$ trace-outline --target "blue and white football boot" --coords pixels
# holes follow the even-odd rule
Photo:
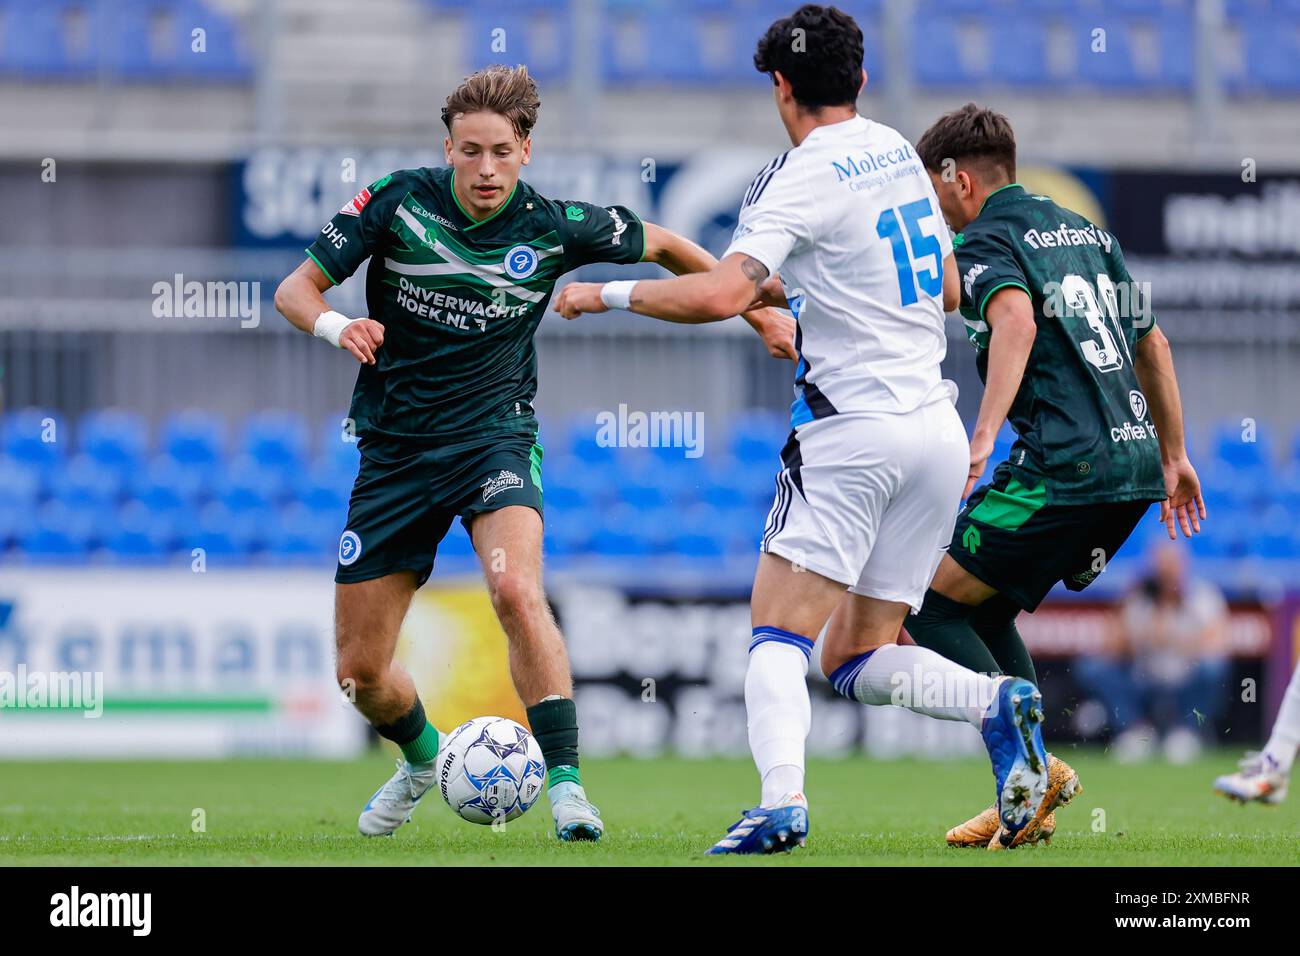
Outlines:
[[[744,812],[740,820],[728,828],[727,834],[707,851],[705,855],[744,854],[769,854],[785,852],[804,846],[809,830],[809,817],[806,797],[801,793],[790,793],[771,807],[756,807]]]
[[[1044,717],[1041,694],[1032,682],[1019,678],[1003,677],[997,684],[995,697],[982,721],[981,734],[989,753],[996,785],[995,802],[1000,820],[1008,839],[1012,839],[1034,816],[1046,793],[1048,785],[1048,759],[1042,738],[1041,725]]]
[[[436,781],[436,762],[412,764],[404,759],[398,759],[396,772],[367,802],[358,819],[358,829],[363,836],[388,836],[409,820],[416,805],[433,788]]]
[[[598,809],[586,799],[585,790],[577,783],[567,781],[553,785],[548,791],[557,836],[561,841],[572,842],[584,841],[597,842],[605,832]]]

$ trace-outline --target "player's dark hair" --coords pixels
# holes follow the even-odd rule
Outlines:
[[[513,66],[493,65],[470,75],[447,98],[440,116],[450,133],[453,120],[457,117],[469,113],[483,111],[496,113],[509,120],[521,140],[529,135],[536,123],[540,100],[536,82],[529,74],[526,65]]]
[[[933,172],[942,172],[945,159],[957,164],[976,167],[976,174],[987,184],[992,185],[1003,179],[1012,183],[1016,178],[1016,144],[1013,129],[1005,116],[992,110],[969,103],[959,109],[944,115],[929,128],[916,143],[916,151],[926,168]]]
[[[805,4],[788,17],[775,21],[759,41],[753,60],[757,71],[771,75],[774,83],[777,70],[791,85],[794,98],[799,105],[809,110],[855,104],[862,84],[863,50],[863,33],[852,17],[834,7]]]

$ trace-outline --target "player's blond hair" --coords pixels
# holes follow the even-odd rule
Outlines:
[[[471,74],[447,98],[440,115],[450,134],[453,120],[459,116],[470,113],[484,111],[496,113],[509,120],[521,140],[528,136],[536,124],[540,101],[537,85],[524,64],[513,66],[495,65]]]

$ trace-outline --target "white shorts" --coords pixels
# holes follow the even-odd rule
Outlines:
[[[846,585],[852,593],[907,604],[917,612],[943,553],[951,538],[969,465],[969,447],[965,430],[952,402],[944,398],[905,414],[841,413],[801,425],[792,433],[782,454],[783,469],[776,476],[776,495],[759,549]]]

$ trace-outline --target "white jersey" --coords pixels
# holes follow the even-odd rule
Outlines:
[[[933,187],[911,144],[893,128],[856,116],[850,120],[815,128],[800,145],[772,161],[756,178],[746,194],[735,234],[726,254],[748,254],[781,278],[797,323],[796,347],[799,353],[792,417],[793,427],[843,412],[909,412],[932,401],[953,398],[952,386],[941,381],[940,364],[946,350],[942,296],[943,261],[953,248]]]

